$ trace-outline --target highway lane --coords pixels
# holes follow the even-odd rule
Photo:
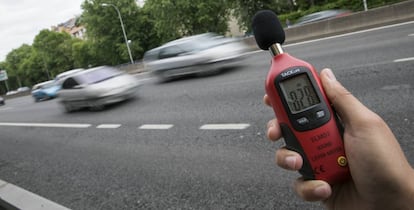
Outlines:
[[[282,143],[271,143],[265,139],[265,124],[273,115],[272,111],[262,104],[264,78],[268,70],[270,57],[267,52],[252,53],[242,64],[240,68],[229,70],[219,75],[196,78],[187,78],[164,84],[155,84],[150,81],[139,90],[135,100],[113,106],[101,112],[81,111],[65,115],[55,100],[36,103],[28,96],[7,101],[7,105],[0,108],[0,123],[47,123],[88,124],[84,128],[0,126],[0,179],[10,182],[72,209],[229,209],[241,208],[262,209],[319,209],[319,204],[305,203],[296,198],[291,188],[291,182],[298,174],[281,170],[273,164],[274,152]],[[411,163],[414,164],[414,147],[412,143],[414,113],[414,96],[414,61],[393,62],[397,59],[414,57],[413,23],[404,25],[319,41],[286,46],[285,50],[289,53],[312,63],[316,68],[331,67],[340,81],[361,100],[386,120],[395,133]],[[203,125],[228,123],[248,125],[238,130],[202,130]],[[142,125],[167,124],[168,129],[143,129]]]

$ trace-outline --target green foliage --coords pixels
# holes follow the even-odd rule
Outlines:
[[[40,32],[34,39],[33,47],[37,52],[37,54],[41,57],[43,69],[46,73],[49,79],[53,78],[58,74],[69,69],[73,69],[72,44],[74,40],[69,34],[50,31],[45,29]]]
[[[6,69],[8,74],[9,80],[14,81],[14,86],[18,86],[19,87],[23,85],[24,79],[25,70],[22,66],[22,63],[29,57],[32,50],[32,47],[26,44],[24,44],[18,48],[13,50],[7,55],[6,60],[7,62],[5,68]]]
[[[147,0],[144,7],[144,11],[147,13],[149,18],[152,19],[152,23],[161,43],[175,39],[179,37],[191,35],[208,32],[215,32],[221,34],[225,34],[228,30],[227,23],[229,19],[230,10],[226,0],[191,0],[193,1],[185,0]]]
[[[7,71],[9,76],[8,82],[11,90],[23,86],[31,86],[37,83],[51,79],[58,74],[64,71],[66,71],[75,67],[72,46],[75,42],[79,42],[80,40],[73,38],[68,33],[63,33],[53,32],[45,29],[39,32],[39,33],[35,38],[32,46],[25,44],[16,49],[12,50],[6,57],[6,61],[2,64]]]
[[[48,73],[43,70],[42,66],[42,62],[43,62],[37,51],[32,48],[32,50],[29,57],[22,62],[21,64],[21,68],[24,69],[22,77],[21,77],[23,81],[23,86],[29,86],[29,87],[37,83],[48,80],[47,74]]]
[[[260,10],[271,10],[278,14],[282,14],[289,11],[293,10],[294,8],[292,1],[288,0],[229,0],[229,5],[233,8],[233,15],[238,18],[238,22],[242,29],[249,31],[251,30],[251,20],[256,12]]]
[[[86,27],[88,40],[91,44],[90,49],[93,49],[94,53],[92,54],[96,59],[96,64],[103,65],[101,64],[114,65],[130,62],[130,60],[120,21],[119,14],[120,14],[126,33],[128,40],[132,40],[130,46],[132,54],[134,60],[142,56],[143,50],[140,46],[141,38],[140,40],[141,33],[138,29],[140,28],[140,22],[138,21],[140,17],[139,9],[134,0],[87,0],[81,5],[84,11],[81,17],[83,23]],[[103,3],[108,4],[107,6],[102,6]]]
[[[98,65],[97,61],[93,55],[93,49],[92,42],[88,41],[89,40],[84,41],[80,40],[76,40],[72,45],[72,49],[74,62],[74,66],[77,68],[87,68],[91,66],[96,66]]]

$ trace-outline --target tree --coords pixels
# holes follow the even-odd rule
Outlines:
[[[117,11],[111,6],[105,7],[101,5],[104,3],[113,5],[119,9],[123,22],[127,36],[131,42],[130,46],[134,60],[143,55],[143,50],[140,45],[141,41],[140,37],[141,33],[138,29],[140,28],[139,21],[139,9],[134,0],[87,0],[82,4],[83,12],[81,18],[81,22],[85,25],[88,40],[91,48],[94,54],[97,64],[102,65],[102,64],[115,65],[129,62],[129,57]]]
[[[86,41],[76,40],[72,45],[72,49],[75,67],[80,68],[87,68],[91,66],[97,66],[98,62],[97,61],[93,55],[93,49],[92,42],[91,42],[87,40]]]
[[[74,68],[74,62],[72,54],[72,44],[74,40],[69,34],[50,31],[46,29],[44,29],[36,36],[33,43],[33,47],[36,51],[38,56],[40,56],[43,69],[48,77],[48,79],[51,79],[58,74],[64,71]]]
[[[14,89],[18,87],[27,86],[31,84],[27,81],[27,68],[26,70],[23,64],[27,60],[29,59],[33,51],[32,46],[25,44],[24,44],[19,47],[20,48],[14,49],[9,53],[7,54],[6,59],[6,64],[5,62],[7,72],[8,72],[10,88]]]
[[[257,11],[266,9],[271,10],[277,13],[277,14],[281,14],[292,11],[295,8],[291,0],[229,0],[230,4],[233,9],[233,15],[238,18],[238,22],[242,29],[247,31],[251,31],[251,21],[254,15]]]
[[[215,32],[223,35],[228,29],[227,23],[229,19],[230,11],[226,0],[195,0],[191,1],[187,0],[147,0],[144,6],[144,10],[152,17],[155,29],[157,32],[157,36],[160,37],[161,42],[169,41],[179,37],[197,34],[207,32]]]
[[[23,69],[23,80],[24,86],[31,86],[40,82],[41,82],[45,81],[49,79],[43,70],[42,60],[37,51],[32,48],[32,51],[30,52],[30,56],[23,60],[21,64],[21,69]]]

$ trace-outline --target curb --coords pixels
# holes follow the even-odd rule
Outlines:
[[[21,188],[15,185],[6,182],[0,179],[0,210],[18,210],[22,209],[23,210],[70,210],[70,209],[46,199],[46,198],[40,196],[28,191]]]

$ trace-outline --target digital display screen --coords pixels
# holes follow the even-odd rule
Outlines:
[[[283,81],[280,84],[281,89],[290,110],[293,115],[304,110],[316,104],[320,104],[320,100],[314,88],[313,87],[311,82],[307,75],[308,74],[300,74],[298,75]]]

